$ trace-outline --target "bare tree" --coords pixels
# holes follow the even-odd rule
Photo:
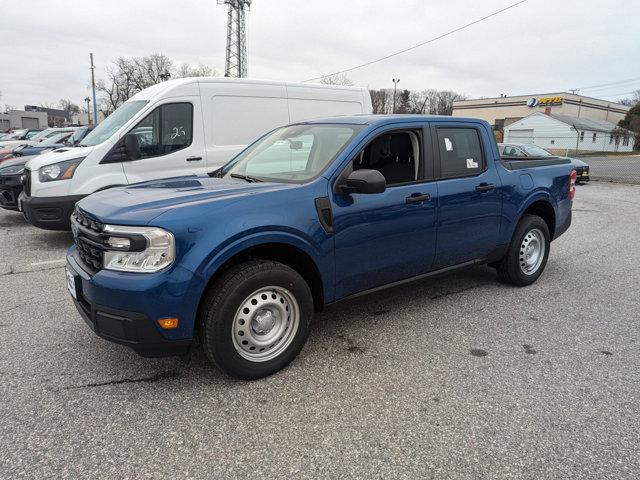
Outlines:
[[[175,69],[173,62],[164,54],[154,53],[143,57],[120,57],[116,59],[113,66],[106,69],[106,78],[98,81],[96,85],[97,89],[101,94],[100,109],[107,115],[135,94],[144,89],[173,77],[177,78],[186,77],[215,75],[215,71],[204,65],[193,66],[184,64]]]
[[[80,108],[79,106],[68,99],[61,99],[59,102],[59,107],[70,115],[76,114],[80,113]]]
[[[623,105],[630,106],[634,106],[639,103],[640,103],[640,89],[638,89],[633,92],[631,96],[626,98],[620,99],[616,102]]]
[[[370,94],[372,105],[372,110],[374,114],[386,114],[390,112],[392,101],[393,92],[389,89],[380,89],[378,90],[370,90]]]
[[[350,79],[343,73],[337,74],[325,76],[321,78],[320,83],[328,85],[334,85],[353,86],[354,82]]]
[[[202,64],[199,64],[194,66],[184,63],[180,67],[176,69],[175,77],[179,78],[196,77],[200,77],[217,76],[217,72],[210,67]]]

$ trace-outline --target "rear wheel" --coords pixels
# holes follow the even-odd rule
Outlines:
[[[542,218],[534,215],[524,215],[517,227],[506,255],[497,263],[496,267],[499,277],[506,283],[518,286],[525,286],[534,283],[543,272],[547,262],[550,249],[550,236],[547,224]]]
[[[202,337],[205,351],[209,359],[227,374],[242,379],[257,379],[274,373],[288,365],[298,354],[306,342],[313,313],[313,302],[310,290],[306,282],[296,271],[281,263],[270,261],[251,261],[231,268],[214,285],[205,298],[201,312]]]

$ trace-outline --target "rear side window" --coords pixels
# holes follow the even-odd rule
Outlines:
[[[437,128],[437,134],[438,146],[440,155],[441,177],[445,178],[469,176],[478,174],[484,170],[484,162],[480,140],[477,130],[472,128]]]
[[[155,109],[140,122],[132,131],[138,138],[143,158],[161,156],[185,148],[191,144],[193,131],[193,106],[189,103],[164,104]]]

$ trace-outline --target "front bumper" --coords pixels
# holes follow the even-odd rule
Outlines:
[[[54,197],[30,197],[23,191],[18,198],[24,215],[31,224],[39,228],[49,230],[71,230],[70,218],[76,203],[86,195],[77,195]]]
[[[76,297],[73,301],[81,316],[97,335],[112,342],[128,346],[141,355],[147,357],[163,357],[187,354],[192,342],[199,299],[202,290],[201,283],[195,275],[180,267],[175,267],[172,271],[155,274],[133,274],[107,271],[103,270],[94,275],[84,269],[81,261],[75,253],[75,247],[71,247],[67,255],[67,269],[74,275]],[[180,322],[179,328],[171,330],[163,330],[157,325],[157,320],[165,317],[178,317]]]
[[[17,211],[18,209],[18,197],[23,189],[19,174],[17,175],[0,175],[0,207],[5,209]]]

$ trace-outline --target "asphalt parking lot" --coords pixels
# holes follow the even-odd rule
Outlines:
[[[482,267],[337,305],[318,315],[308,344],[292,366],[269,378],[249,383],[231,380],[208,365],[198,350],[188,364],[178,359],[145,359],[96,337],[78,316],[66,292],[63,259],[71,234],[40,231],[27,225],[18,214],[0,212],[0,478],[543,478],[637,478],[640,467],[640,295],[640,187],[594,182],[578,188],[572,228],[553,245],[547,270],[536,284],[524,289],[502,286],[491,268]]]

